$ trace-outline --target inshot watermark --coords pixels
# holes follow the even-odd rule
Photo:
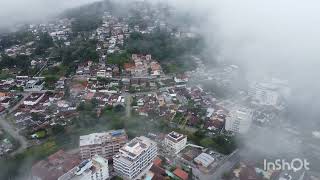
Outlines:
[[[264,159],[264,169],[265,171],[272,170],[290,170],[288,171],[292,170],[295,172],[302,170],[310,170],[310,164],[307,159],[303,159],[295,158],[290,161],[283,159],[276,159],[276,160],[272,162],[268,162],[268,160]]]

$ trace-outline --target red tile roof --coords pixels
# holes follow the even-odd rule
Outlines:
[[[187,173],[179,168],[177,168],[173,173],[178,177],[183,180],[187,180],[188,178],[188,173]]]
[[[155,160],[154,159],[154,163],[156,166],[160,166],[162,162],[162,160],[157,156]]]

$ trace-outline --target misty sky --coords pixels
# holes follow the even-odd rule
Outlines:
[[[17,23],[22,23],[28,21],[43,20],[64,10],[65,9],[74,7],[82,5],[88,3],[93,2],[98,0],[0,0],[0,28],[8,27]]]
[[[232,60],[240,64],[245,64],[250,79],[259,78],[265,76],[277,76],[284,79],[288,79],[290,83],[298,92],[293,98],[305,109],[306,107],[312,112],[319,114],[320,102],[320,97],[317,95],[320,90],[319,78],[320,78],[320,17],[320,1],[314,0],[303,1],[299,0],[269,0],[265,1],[249,0],[201,0],[197,1],[189,0],[173,0],[172,3],[179,9],[183,9],[188,12],[195,14],[205,15],[207,19],[202,21],[199,29],[207,38],[208,48],[212,49],[218,46],[219,54],[213,54],[213,56],[218,56],[224,59]]]
[[[248,62],[251,70],[258,66],[262,66],[268,71],[273,71],[294,74],[301,74],[301,70],[305,71],[316,65],[320,65],[320,52],[318,49],[320,46],[320,2],[315,0],[306,1],[294,0],[270,0],[266,1],[246,0],[239,1],[231,0],[202,0],[196,2],[189,0],[177,0],[179,6],[187,8],[191,11],[203,13],[204,9],[208,15],[208,21],[203,23],[202,28],[211,42],[217,41],[221,49],[221,53],[225,58],[229,58],[243,62]],[[298,71],[293,73],[292,70]]]

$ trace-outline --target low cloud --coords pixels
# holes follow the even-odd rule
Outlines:
[[[0,28],[9,28],[19,23],[34,22],[42,21],[47,19],[61,12],[66,9],[86,4],[91,2],[98,1],[96,0],[0,0]]]

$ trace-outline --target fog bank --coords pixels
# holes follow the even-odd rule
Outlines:
[[[66,9],[75,7],[79,6],[96,1],[98,0],[0,0],[0,29],[9,28],[19,23],[23,23],[40,21],[44,20],[61,12]]]

